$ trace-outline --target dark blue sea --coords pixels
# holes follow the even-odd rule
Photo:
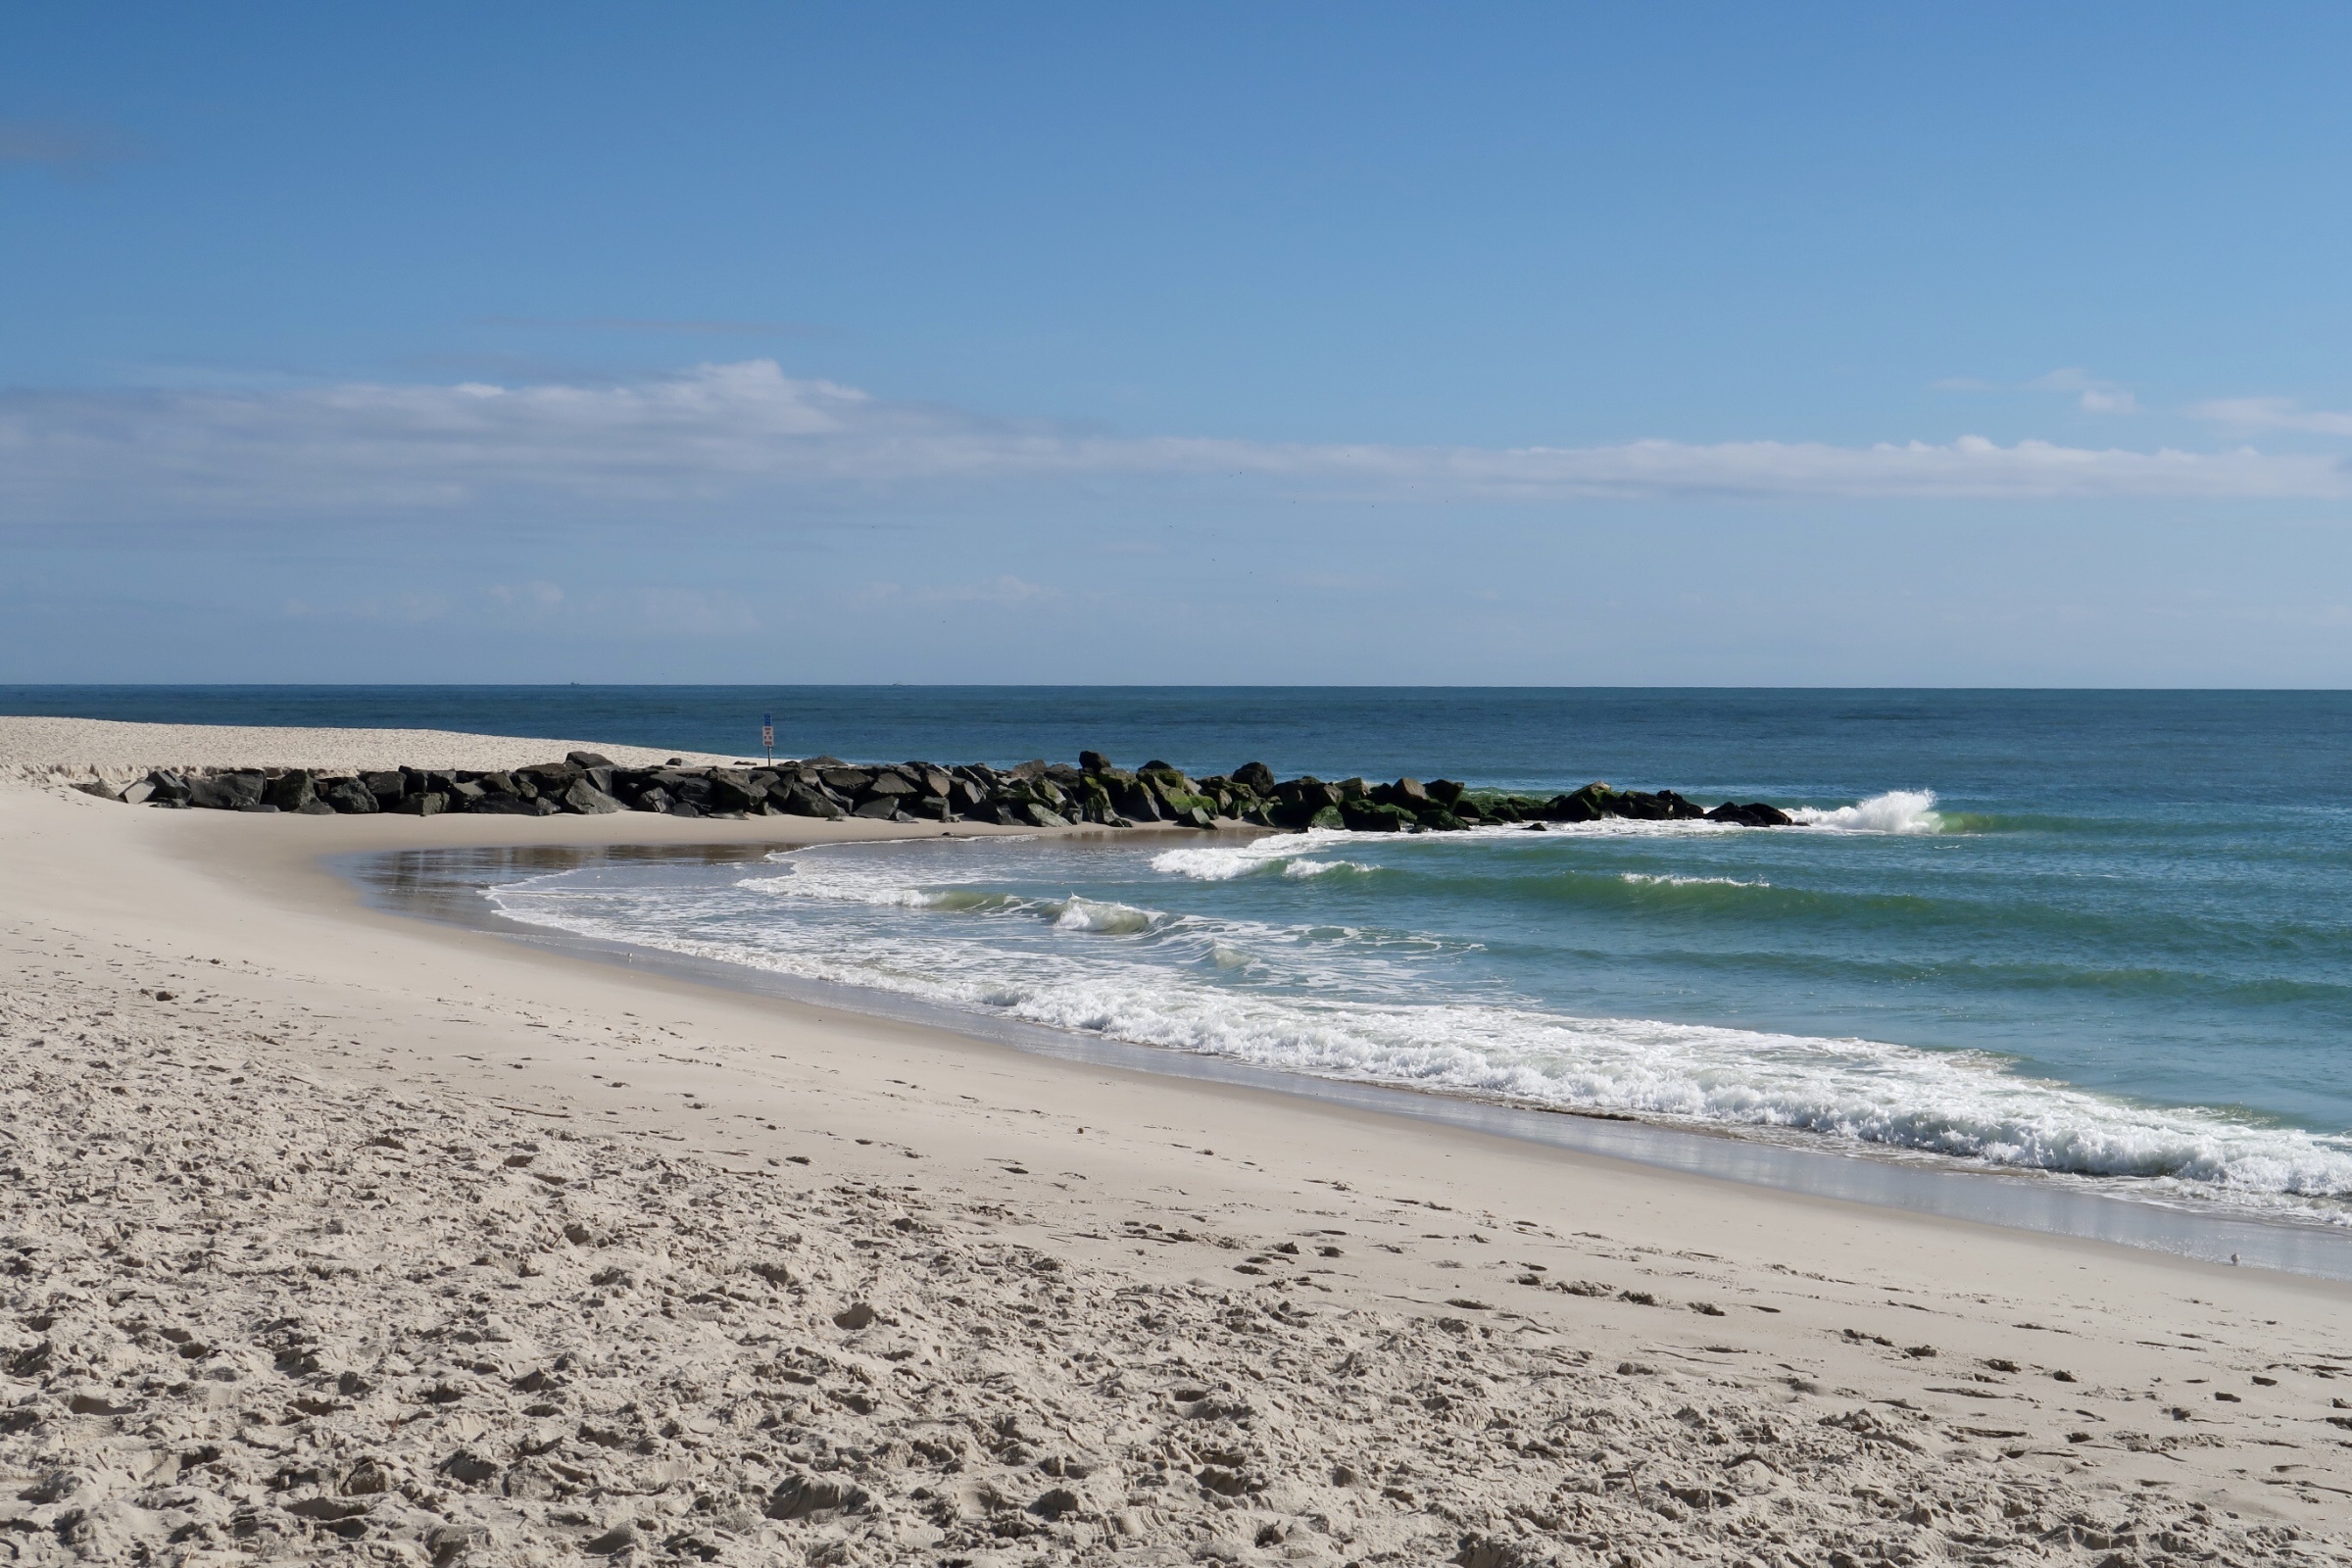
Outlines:
[[[1438,777],[1544,793],[1592,781],[1782,805],[1810,824],[1793,830],[1614,822],[1544,833],[909,843],[798,850],[760,863],[612,862],[503,884],[491,897],[519,920],[968,1011],[1273,1067],[1740,1129],[1754,1136],[2049,1174],[2070,1181],[2313,1217],[2352,1218],[2352,693],[1170,688],[0,688],[3,710],[167,721],[421,727],[551,735],[757,757],[761,714],[774,714],[780,755],[1003,763],[1102,750],[1128,766],[1156,758],[1200,774],[1262,760],[1281,774]]]

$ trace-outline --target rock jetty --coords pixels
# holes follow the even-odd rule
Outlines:
[[[153,770],[124,789],[101,782],[81,787],[109,799],[160,808],[313,814],[462,813],[535,816],[640,811],[686,817],[779,815],[918,823],[962,821],[1039,828],[1090,824],[1111,827],[1246,825],[1293,831],[1314,827],[1382,832],[1446,832],[1498,824],[1574,824],[1612,818],[1657,821],[1701,820],[1754,827],[1796,825],[1770,804],[1726,802],[1708,810],[1673,791],[1619,790],[1598,782],[1546,798],[1478,789],[1451,780],[1328,781],[1309,775],[1281,781],[1260,761],[1197,779],[1158,760],[1129,771],[1091,750],[1074,765],[1034,760],[1006,769],[923,762],[854,764],[827,756],[763,765],[624,767],[594,752],[573,751],[564,760],[500,771],[398,769],[332,775],[297,768]]]

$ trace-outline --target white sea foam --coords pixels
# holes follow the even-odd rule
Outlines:
[[[1062,906],[1054,922],[1057,929],[1107,934],[1134,934],[1145,930],[1152,924],[1153,912],[1115,902],[1100,902],[1072,896]]]
[[[2352,1142],[2203,1109],[2153,1106],[2020,1074],[1990,1054],[1638,1019],[1582,1017],[1444,994],[1443,976],[1428,969],[1432,939],[1327,927],[1290,928],[1155,911],[1107,899],[1020,897],[968,886],[907,886],[909,874],[941,871],[943,858],[904,861],[878,852],[793,857],[793,873],[720,888],[601,887],[557,875],[494,892],[506,912],[531,923],[818,980],[882,990],[955,1008],[1289,1070],[1817,1136],[2006,1167],[2104,1178],[2152,1178],[2182,1192],[2269,1204],[2317,1200],[2339,1215],[2352,1200]],[[976,923],[943,923],[954,895]]]
[[[1283,874],[1290,878],[1311,878],[1335,871],[1370,872],[1376,868],[1362,862],[1349,860],[1319,860],[1300,858],[1291,860],[1283,865]]]
[[[1747,880],[1725,876],[1700,876],[1655,873],[1628,872],[1620,873],[1621,880],[1636,885],[1689,886],[1712,885],[1753,888],[1769,888],[1771,883],[1760,880]]]
[[[1932,791],[1907,791],[1895,790],[1873,797],[1851,806],[1830,808],[1805,807],[1792,809],[1788,814],[1800,824],[1858,832],[1905,835],[1933,834],[1943,831],[1943,821],[1934,808],[1937,796]]]

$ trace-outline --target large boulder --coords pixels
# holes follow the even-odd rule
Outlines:
[[[1140,780],[1112,781],[1106,793],[1112,807],[1118,814],[1135,822],[1148,823],[1161,821],[1165,814],[1156,792]]]
[[[745,773],[725,768],[712,768],[706,775],[712,805],[721,811],[749,811],[762,804],[766,793],[764,788],[756,786]]]
[[[289,769],[266,781],[263,797],[264,802],[277,807],[281,811],[295,812],[315,803],[317,799],[313,775],[307,769]]]
[[[1257,761],[1250,761],[1235,769],[1230,776],[1233,782],[1246,787],[1255,794],[1261,796],[1269,796],[1275,791],[1277,782],[1270,768],[1264,763]]]
[[[405,775],[399,770],[366,772],[359,775],[359,781],[375,799],[379,808],[388,809],[401,800],[405,792]]]
[[[900,797],[896,795],[876,795],[858,805],[852,814],[859,818],[882,820],[893,820],[900,814],[899,803]]]
[[[1021,809],[1020,815],[1031,825],[1042,828],[1054,827],[1066,827],[1071,825],[1068,819],[1044,804],[1030,803]]]
[[[1741,805],[1728,801],[1718,808],[1705,813],[1707,820],[1749,827],[1776,827],[1796,825],[1793,818],[1781,809],[1766,803],[1752,803]]]
[[[1079,766],[1085,772],[1091,774],[1101,774],[1109,772],[1113,765],[1103,754],[1088,750],[1079,753]]]
[[[584,775],[585,770],[568,762],[540,764],[514,770],[518,780],[527,780],[537,793],[560,799],[572,783]]]
[[[1612,814],[1610,804],[1616,795],[1605,783],[1592,782],[1572,793],[1555,797],[1545,805],[1544,815],[1550,820],[1573,823],[1596,821],[1605,815]]]
[[[608,814],[628,808],[620,801],[596,789],[584,777],[574,781],[559,799],[563,809],[578,814]]]
[[[1140,777],[1159,787],[1163,792],[1172,791],[1186,795],[1197,794],[1197,788],[1193,781],[1179,769],[1164,760],[1154,760],[1145,763],[1138,771]]]
[[[1410,831],[1419,827],[1418,819],[1402,807],[1394,804],[1373,802],[1365,798],[1351,797],[1343,801],[1338,808],[1345,826],[1352,832],[1388,832]]]
[[[897,771],[886,769],[876,773],[863,795],[866,800],[887,799],[896,800],[919,795],[921,791],[917,785]]]
[[[817,769],[818,782],[837,794],[854,799],[866,793],[873,784],[875,776],[872,771],[845,766],[836,766]]]
[[[392,809],[403,814],[428,816],[442,813],[448,807],[450,798],[446,793],[435,791],[419,791],[404,795]]]
[[[566,754],[566,762],[584,771],[595,769],[612,769],[614,765],[611,760],[598,753],[586,751],[574,751]]]
[[[499,794],[486,792],[476,797],[455,803],[457,808],[471,814],[492,814],[540,816],[541,798],[526,799],[514,793]]]
[[[318,799],[335,811],[342,814],[374,814],[381,808],[375,795],[359,778],[339,777],[319,781],[317,787]]]
[[[770,807],[790,814],[837,820],[846,814],[842,808],[822,794],[807,785],[796,782],[771,791],[769,797]]]
[[[267,781],[262,773],[252,771],[236,771],[210,775],[189,780],[189,804],[197,808],[214,809],[238,810],[262,805]]]

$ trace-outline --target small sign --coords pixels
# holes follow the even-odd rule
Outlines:
[[[763,715],[761,738],[763,752],[771,761],[774,743],[774,731],[771,713]]]

